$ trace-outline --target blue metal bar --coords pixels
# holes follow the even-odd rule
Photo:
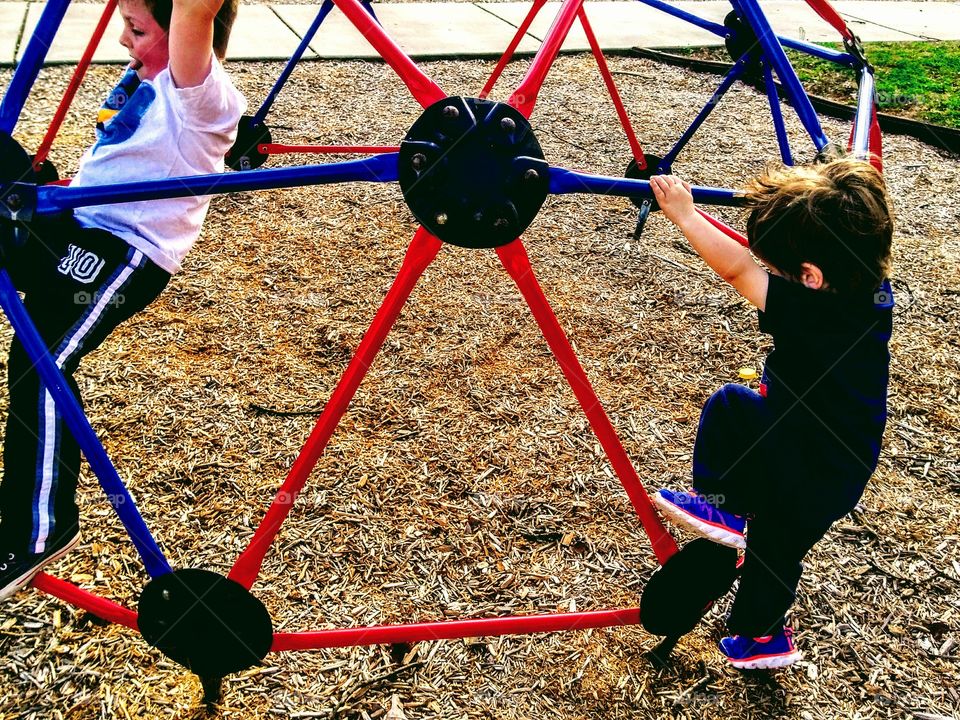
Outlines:
[[[823,131],[816,113],[769,22],[755,0],[731,0],[734,7],[751,27],[763,50],[764,60],[772,64],[775,71],[788,96],[790,102],[818,151],[821,151],[830,143]]]
[[[580,193],[630,197],[653,198],[653,194],[648,181],[585,174],[562,168],[550,167],[549,190],[550,194],[561,194]],[[712,205],[731,206],[740,206],[744,204],[743,193],[737,190],[694,186],[692,192],[695,202]]]
[[[833,62],[850,67],[856,67],[859,63],[851,54],[832,50],[815,44],[781,36],[776,36],[784,48],[788,48],[799,51],[817,58]]]
[[[0,267],[0,303],[43,383],[76,440],[142,559],[148,573],[153,577],[171,572],[171,568],[151,534],[78,402],[70,390],[66,379],[50,354],[18,295],[6,269]]]
[[[868,160],[870,152],[869,144],[870,136],[870,130],[872,125],[875,99],[875,88],[873,72],[869,66],[863,66],[860,71],[860,80],[859,84],[857,108],[854,124],[852,150],[855,157]]]
[[[661,168],[668,172],[679,153],[692,137],[696,131],[704,122],[725,93],[729,90],[732,85],[746,70],[745,58],[741,58],[733,66],[724,78],[710,99],[694,120],[690,126],[678,140],[674,146],[664,157],[660,164]]]
[[[262,105],[252,119],[251,124],[255,126],[263,123],[274,101],[304,54],[313,38],[330,11],[334,8],[333,0],[324,0],[319,11],[310,27],[307,31]]]
[[[344,162],[285,168],[246,171],[241,173],[212,174],[99,186],[69,187],[46,185],[37,188],[38,199],[36,212],[41,215],[53,214],[76,207],[199,195],[209,195],[245,191],[347,182],[392,182],[398,179],[397,152]]]
[[[637,1],[692,24],[716,35],[722,38],[729,32],[724,25],[712,22],[673,6],[668,3],[661,0],[637,0]]]
[[[12,134],[24,105],[43,64],[48,50],[59,28],[71,0],[47,0],[39,21],[32,34],[29,42],[0,103],[0,132]]]
[[[779,94],[775,83],[770,63],[764,62],[762,64],[767,95],[771,110],[771,114],[781,155],[782,160],[785,165],[794,165],[780,104]]]
[[[371,0],[361,0],[362,5],[368,12],[375,21],[382,27],[382,23],[377,16],[374,10]]]

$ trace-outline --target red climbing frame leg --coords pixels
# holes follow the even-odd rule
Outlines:
[[[577,630],[605,627],[640,624],[639,607],[578,613],[556,613],[537,615],[457,620],[401,625],[373,626],[294,633],[275,633],[270,652],[381,644],[411,643],[447,639]]]
[[[446,93],[431,79],[402,51],[363,7],[358,0],[334,0],[334,2],[353,24],[378,52],[387,64],[394,70],[409,89],[416,100],[425,108],[446,97]]]
[[[294,502],[320,457],[367,371],[372,363],[420,277],[436,256],[441,246],[441,241],[422,228],[416,233],[409,247],[399,272],[348,367],[337,386],[248,547],[237,559],[228,577],[249,589],[259,573],[264,557]]]
[[[602,406],[539,285],[521,241],[519,239],[497,249],[501,262],[515,282],[531,310],[557,361],[631,501],[651,542],[652,547],[661,566],[677,551],[676,543],[664,527]]]
[[[480,99],[486,99],[508,63],[512,58],[519,44],[535,18],[548,0],[535,0],[527,15],[518,28],[516,33],[498,63],[485,85],[479,96]]]
[[[630,146],[633,157],[637,164],[638,169],[643,170],[647,167],[645,155],[633,129],[624,105],[598,41],[588,20],[585,10],[582,6],[578,14],[582,26],[604,82],[613,103]]]
[[[825,0],[807,0],[807,4],[826,22],[836,29],[845,40],[852,40],[854,36],[843,19],[829,3]]]
[[[126,626],[139,632],[137,613],[108,600],[84,590],[68,582],[42,572],[32,579],[31,585],[37,589],[87,611],[107,621]]]
[[[507,102],[527,118],[531,116],[540,90],[547,75],[585,0],[565,0],[548,32],[527,73]]]
[[[749,247],[748,239],[743,235],[729,226],[698,208],[697,212],[714,227],[732,239],[744,246]]]
[[[118,0],[108,0],[100,19],[76,68],[48,129],[34,157],[34,168],[38,170],[47,157],[53,142],[64,120],[66,114],[92,60],[92,56],[99,44],[118,3]]]

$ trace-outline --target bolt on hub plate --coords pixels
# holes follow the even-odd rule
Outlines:
[[[427,108],[411,128],[400,147],[399,160],[399,182],[405,200],[418,221],[429,231],[445,242],[467,248],[491,248],[507,244],[519,236],[535,218],[547,195],[549,186],[549,166],[526,118],[507,104],[472,98],[449,97]]]

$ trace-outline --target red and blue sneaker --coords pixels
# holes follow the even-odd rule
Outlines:
[[[800,660],[802,656],[793,643],[793,632],[791,628],[783,628],[777,633],[766,637],[752,638],[738,635],[722,638],[719,644],[719,648],[733,666],[739,669],[768,669],[786,667]]]
[[[744,535],[746,522],[743,517],[721,510],[710,503],[703,495],[692,492],[675,492],[662,488],[653,499],[670,520],[690,528],[711,540],[720,544],[740,549],[747,547]]]

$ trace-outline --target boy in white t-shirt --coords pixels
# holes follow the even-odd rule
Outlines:
[[[237,0],[120,0],[119,9],[125,24],[119,42],[130,51],[132,63],[98,115],[97,142],[85,153],[72,185],[99,185],[221,172],[246,103],[220,66],[237,9]],[[11,275],[40,334],[78,399],[80,395],[73,375],[82,357],[100,345],[113,329],[148,305],[159,295],[199,235],[210,197],[190,197],[77,208],[73,216],[35,224],[36,236],[6,261]],[[43,566],[67,553],[80,539],[75,496],[81,451],[17,338],[13,338],[7,370],[10,401],[4,444],[4,474],[0,490],[0,600],[27,584]]]

